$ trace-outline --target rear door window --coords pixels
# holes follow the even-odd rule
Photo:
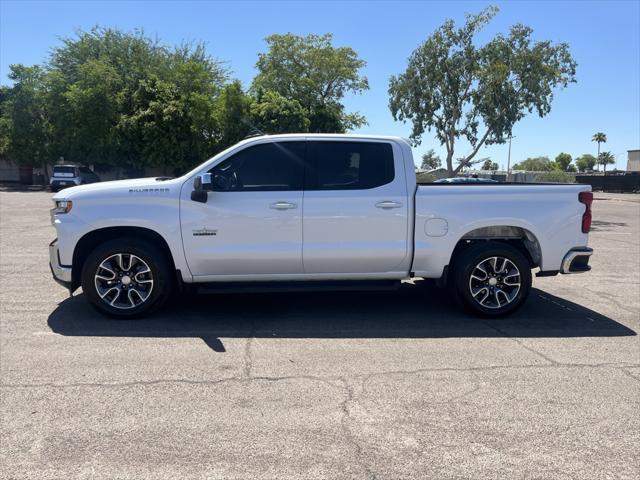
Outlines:
[[[392,146],[388,143],[376,142],[321,141],[308,141],[308,157],[310,166],[305,188],[309,190],[358,190],[375,188],[392,182],[394,178],[394,163]]]

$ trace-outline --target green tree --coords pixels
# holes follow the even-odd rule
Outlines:
[[[555,170],[553,163],[548,157],[544,156],[538,157],[528,158],[525,160],[512,166],[513,170],[538,171],[551,171]]]
[[[162,167],[165,174],[174,174],[185,171],[217,150],[216,134],[217,126],[213,113],[215,105],[210,98],[183,91],[177,83],[162,80],[156,77],[141,81],[133,96],[133,114],[123,115],[117,126],[122,138],[127,138],[138,158],[129,158],[130,165],[140,168],[147,166]]]
[[[606,143],[607,141],[607,137],[605,133],[601,132],[596,132],[592,137],[592,141],[597,142],[598,148],[597,153],[597,157],[595,158],[599,159],[600,157],[600,153],[601,143]],[[597,164],[601,164],[598,161]]]
[[[611,152],[607,151],[600,153],[597,162],[598,165],[602,165],[603,167],[603,171],[606,172],[606,166],[609,165],[614,164],[616,163],[615,158],[615,157]]]
[[[422,155],[422,159],[421,168],[424,170],[431,170],[439,168],[441,165],[441,160],[439,156],[435,154],[435,152],[432,148]]]
[[[69,83],[63,94],[65,110],[63,114],[67,123],[63,125],[56,124],[58,134],[60,126],[65,130],[65,134],[60,136],[66,140],[59,153],[64,156],[85,163],[112,163],[118,156],[118,140],[115,135],[115,128],[121,114],[118,96],[122,89],[122,78],[114,67],[105,59],[91,59],[78,67],[78,77],[73,83]]]
[[[496,171],[499,169],[499,165],[495,162],[488,158],[484,162],[481,168],[482,170],[491,171]]]
[[[9,87],[5,86],[0,86],[0,160],[8,160],[8,151],[10,144],[11,129],[12,125],[10,116],[8,112],[9,106],[9,95],[11,91]]]
[[[89,31],[78,31],[75,36],[63,39],[62,45],[52,50],[48,63],[46,104],[51,115],[55,155],[79,162],[109,164],[119,168],[155,166],[174,171],[182,171],[222,148],[217,142],[221,136],[215,116],[216,100],[229,75],[221,63],[207,54],[202,44],[185,44],[170,48],[145,36],[143,31],[125,32],[115,29],[97,27]]]
[[[255,126],[261,131],[268,134],[306,132],[309,130],[310,122],[306,111],[297,100],[291,100],[284,97],[276,92],[268,91],[260,98],[251,105],[251,116]]]
[[[390,101],[389,106],[395,120],[412,122],[411,138],[418,144],[426,130],[435,130],[435,136],[447,150],[446,162],[449,176],[453,176],[471,162],[483,145],[504,143],[511,134],[514,124],[530,112],[535,111],[541,118],[550,112],[554,89],[575,82],[575,63],[565,43],[555,45],[548,41],[532,41],[532,28],[520,24],[513,26],[507,35],[499,34],[483,46],[477,46],[477,34],[496,15],[497,7],[490,7],[476,15],[467,14],[465,25],[457,29],[452,20],[448,20],[412,53],[404,73],[391,77],[389,87]],[[453,162],[457,139],[462,137],[471,144],[471,152],[463,158],[455,168]]]
[[[258,73],[253,82],[251,90],[257,98],[261,98],[266,92],[272,91],[291,101],[297,101],[305,110],[310,123],[309,132],[343,132],[366,124],[365,118],[357,113],[346,113],[342,102],[345,95],[350,92],[359,93],[368,89],[368,80],[358,72],[366,65],[353,49],[346,47],[333,47],[331,34],[299,36],[288,33],[283,35],[278,34],[267,37],[268,51],[260,54],[256,66]]]
[[[556,156],[555,161],[559,168],[558,169],[562,171],[567,171],[572,161],[572,157],[570,154],[562,152]]]
[[[218,126],[219,134],[218,143],[224,148],[233,145],[244,138],[251,133],[254,127],[251,122],[251,111],[252,98],[244,92],[239,81],[235,81],[224,87],[216,103],[215,116]]]
[[[16,64],[10,66],[9,79],[14,82],[12,88],[2,87],[2,105],[0,109],[2,116],[0,123],[1,153],[8,159],[24,165],[41,167],[48,178],[48,167],[52,162],[52,155],[50,150],[51,126],[43,98],[45,94],[45,80],[46,72],[39,66],[27,66]]]
[[[590,154],[584,154],[581,156],[576,158],[575,163],[577,168],[580,172],[584,172],[588,170],[593,170],[593,169],[597,162],[597,158]]]

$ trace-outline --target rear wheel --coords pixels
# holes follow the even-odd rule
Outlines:
[[[116,318],[132,318],[147,315],[161,306],[169,296],[171,284],[170,266],[165,254],[147,242],[132,238],[113,240],[99,246],[89,255],[84,264],[82,272],[82,285],[83,291],[92,305],[100,311]]]
[[[521,306],[529,295],[532,281],[531,268],[527,258],[517,249],[510,245],[500,242],[488,241],[477,243],[464,250],[454,262],[451,281],[451,287],[457,300],[469,311],[477,315],[487,317],[499,317],[513,312]]]

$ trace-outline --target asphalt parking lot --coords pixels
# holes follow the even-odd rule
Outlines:
[[[640,196],[597,193],[594,208],[592,273],[536,279],[529,303],[512,318],[492,322],[466,317],[433,287],[406,284],[397,292],[203,295],[169,307],[153,318],[136,321],[109,321],[91,309],[79,293],[72,298],[50,278],[47,245],[55,235],[49,222],[50,194],[39,192],[0,192],[0,304],[1,436],[0,477],[9,479],[130,478],[258,479],[315,478],[351,478],[374,479],[515,478],[566,479],[638,478],[640,455]]]

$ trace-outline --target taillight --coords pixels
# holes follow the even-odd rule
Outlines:
[[[578,198],[580,203],[583,203],[586,207],[582,217],[582,233],[589,233],[592,221],[592,214],[591,207],[593,200],[593,192],[580,192]]]

